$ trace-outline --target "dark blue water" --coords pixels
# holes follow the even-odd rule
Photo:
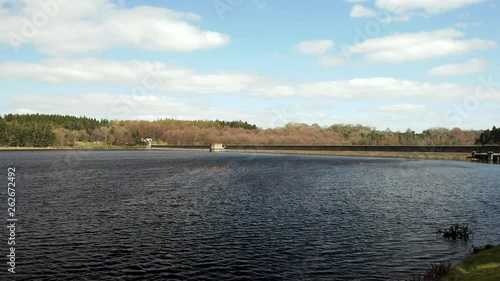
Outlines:
[[[488,243],[500,243],[500,166],[463,162],[369,158],[227,153],[146,151],[23,151],[19,152],[0,152],[3,181],[7,183],[7,167],[15,165],[17,178],[16,208],[17,214],[16,275],[8,275],[6,262],[0,276],[23,280],[401,280],[427,268],[432,263],[444,260],[456,261],[466,255],[472,246]],[[435,231],[452,223],[467,223],[476,232],[470,242],[451,242],[440,237]],[[8,254],[8,246],[2,242],[3,256]],[[2,209],[7,210],[6,200],[2,199]],[[8,237],[8,230],[3,230],[4,242]]]

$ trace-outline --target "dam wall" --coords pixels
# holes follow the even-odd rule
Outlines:
[[[301,150],[324,151],[383,151],[387,152],[391,151],[396,152],[450,152],[469,153],[473,151],[479,152],[496,151],[500,151],[500,146],[427,146],[374,146],[370,145],[366,146],[349,145],[345,146],[308,146],[292,145],[286,146],[282,145],[278,146],[258,145],[251,146],[247,145],[228,145],[227,150]]]
[[[238,150],[287,150],[323,151],[383,151],[390,152],[388,151],[397,152],[443,152],[466,153],[470,153],[473,151],[480,153],[485,153],[489,151],[500,151],[500,146],[394,146],[390,145],[386,146],[361,145],[337,145],[333,146],[327,145],[322,146],[308,145],[231,145],[229,144],[225,146],[225,151]],[[211,145],[152,145],[152,148],[188,149],[204,149],[209,150]]]

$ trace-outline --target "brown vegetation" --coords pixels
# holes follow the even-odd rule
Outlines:
[[[230,145],[425,145],[429,146],[446,145],[472,145],[479,142],[482,131],[454,129],[436,128],[425,130],[421,133],[417,133],[409,129],[404,132],[393,132],[388,129],[383,131],[368,126],[344,124],[338,124],[322,127],[316,124],[290,123],[281,128],[262,129],[242,121],[188,121],[167,119],[154,121],[116,121],[100,120],[84,117],[33,114],[29,115],[16,115],[10,114],[0,118],[0,146],[25,147],[74,147],[77,142],[93,142],[97,145],[110,146],[130,146],[142,144],[141,139],[146,138],[152,138],[155,144],[181,145],[207,145],[211,143],[222,143]],[[496,143],[496,131],[492,130],[482,137],[486,143]]]
[[[389,130],[379,131],[374,128],[360,125],[338,124],[326,127],[312,126],[300,123],[290,123],[283,127],[270,129],[251,129],[224,127],[203,126],[205,121],[194,122],[190,124],[185,121],[167,120],[161,120],[153,122],[139,121],[129,121],[111,122],[111,126],[122,126],[129,131],[138,131],[141,136],[150,137],[157,143],[176,145],[207,145],[211,143],[240,144],[281,145],[291,144],[296,145],[474,145],[482,131],[462,130],[458,128],[450,130],[443,128],[435,128],[426,130],[419,134],[409,129],[405,132],[394,132]]]

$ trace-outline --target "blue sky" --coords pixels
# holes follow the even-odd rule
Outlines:
[[[493,0],[456,0],[450,1],[406,0],[272,1],[268,0],[142,1],[0,0],[0,113],[48,113],[82,115],[99,118],[155,120],[159,118],[244,120],[265,128],[282,126],[289,122],[317,123],[326,126],[337,123],[369,125],[380,129],[405,130],[409,128],[419,131],[433,127],[484,129],[499,124],[500,92],[500,70],[498,2]]]

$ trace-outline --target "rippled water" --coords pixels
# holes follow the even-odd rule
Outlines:
[[[0,152],[1,166],[7,183],[7,166],[16,166],[18,231],[16,254],[16,278],[30,280],[287,280],[400,280],[428,267],[430,263],[445,260],[455,261],[464,256],[473,244],[500,243],[500,166],[463,162],[368,158],[229,153],[144,151],[103,151],[99,152],[51,151]],[[451,223],[467,223],[476,231],[473,241],[468,243],[447,241],[435,234],[436,229]]]

